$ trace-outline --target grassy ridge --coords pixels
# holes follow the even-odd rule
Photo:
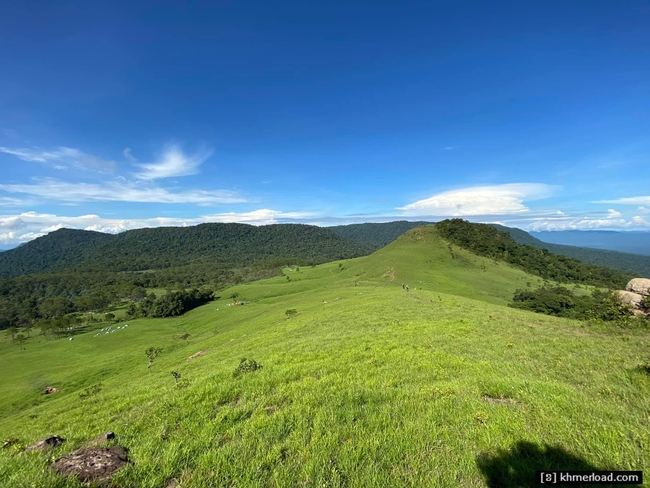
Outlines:
[[[51,455],[57,457],[77,448],[82,441],[109,429],[116,432],[120,444],[129,448],[134,464],[117,473],[116,486],[165,486],[173,479],[185,486],[487,486],[525,485],[534,470],[576,466],[650,470],[650,433],[648,423],[650,377],[638,369],[650,345],[648,333],[642,330],[592,329],[579,322],[533,314],[501,306],[520,282],[537,279],[505,264],[487,263],[465,251],[447,248],[433,228],[416,229],[373,256],[286,271],[286,275],[228,289],[223,295],[237,291],[248,304],[229,308],[220,300],[173,319],[138,319],[128,329],[99,337],[88,331],[71,341],[32,341],[24,352],[6,342],[0,345],[5,382],[0,383],[0,432],[28,444],[52,432],[69,439]],[[15,486],[79,486],[74,481],[55,476],[47,467],[48,454],[19,455],[10,448],[0,450],[0,478]],[[243,356],[261,362],[263,369],[235,378],[232,373]],[[144,349],[153,345],[165,348],[148,375]],[[100,382],[102,391],[82,400],[78,394]],[[47,397],[40,393],[41,386],[58,386],[61,392]],[[175,387],[171,371],[181,372],[183,387]],[[204,349],[206,355],[187,362],[187,356]],[[286,320],[285,309],[296,308],[298,315]],[[510,464],[519,472],[511,479],[505,475]],[[189,344],[177,337],[184,332],[190,333]],[[411,292],[402,291],[401,282],[408,282]]]

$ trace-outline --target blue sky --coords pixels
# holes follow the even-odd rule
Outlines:
[[[0,23],[0,246],[13,246],[63,226],[115,232],[135,227],[229,221],[254,223],[301,222],[323,225],[404,219],[433,220],[454,216],[534,230],[557,229],[650,229],[650,55],[650,7],[646,1],[608,2],[177,2],[177,6],[151,2],[6,2]]]

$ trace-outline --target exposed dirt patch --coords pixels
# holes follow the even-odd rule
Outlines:
[[[188,361],[195,359],[197,357],[205,355],[206,351],[204,350],[202,350],[188,357],[187,360]]]
[[[492,404],[511,405],[521,405],[521,402],[518,401],[511,398],[505,397],[494,397],[489,395],[485,395],[484,398],[485,401]]]
[[[273,415],[274,414],[279,410],[280,410],[280,407],[276,405],[272,405],[270,406],[264,408],[266,409],[264,409],[269,416]]]

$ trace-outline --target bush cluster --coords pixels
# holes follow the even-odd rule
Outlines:
[[[556,287],[545,287],[535,290],[516,290],[511,307],[561,317],[586,320],[591,319],[612,322],[626,323],[632,316],[632,308],[621,303],[619,299],[611,292],[595,291],[589,295],[575,295],[571,290],[557,285]]]

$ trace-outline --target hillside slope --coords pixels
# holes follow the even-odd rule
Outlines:
[[[103,431],[115,431],[116,443],[127,448],[132,462],[113,478],[114,486],[239,486],[244,487],[325,486],[329,487],[442,486],[502,487],[531,486],[537,470],[650,470],[650,433],[648,422],[650,377],[639,367],[650,345],[648,331],[597,327],[500,306],[517,283],[537,279],[506,264],[477,257],[442,240],[433,226],[412,230],[387,247],[369,256],[315,266],[286,269],[281,276],[224,290],[224,297],[237,292],[247,305],[229,308],[221,299],[175,319],[140,319],[129,322],[129,328],[97,335],[100,324],[68,340],[28,339],[24,350],[6,340],[0,341],[0,355],[6,380],[0,383],[0,432],[14,443],[0,450],[0,477],[10,486],[82,487],[79,483],[56,474],[48,466],[50,459],[64,456]],[[20,448],[54,433],[68,440],[50,453],[21,454]],[[263,368],[235,376],[242,357],[256,360]],[[163,349],[148,374],[145,348],[158,346]],[[44,386],[58,387],[57,395],[42,395]],[[190,361],[186,360],[198,351],[206,353]],[[177,386],[171,371],[182,375]],[[286,310],[297,310],[289,319]]]
[[[126,231],[116,235],[77,230],[61,229],[11,250],[0,253],[0,277],[10,277],[26,274],[76,269],[113,272],[168,268],[200,263],[211,263],[230,266],[245,266],[260,261],[289,258],[318,263],[368,254],[372,250],[369,246],[348,240],[327,229],[314,226],[291,224],[260,226],[215,223],[188,227],[149,228]]]
[[[410,230],[387,246],[370,255],[336,263],[330,263],[313,268],[300,267],[300,273],[286,269],[285,276],[238,286],[237,290],[250,299],[268,298],[278,290],[276,286],[288,277],[291,281],[290,286],[280,288],[281,292],[362,286],[396,286],[401,289],[402,282],[411,289],[445,293],[504,305],[510,302],[514,291],[519,288],[542,286],[543,280],[507,264],[479,257],[456,246],[450,247],[448,242],[441,238],[435,226],[430,225]]]
[[[634,274],[640,277],[650,277],[650,256],[609,250],[548,243],[544,242],[530,234],[522,230],[503,226],[496,224],[490,224],[495,228],[509,233],[517,243],[531,246],[542,249],[546,249],[555,254],[567,256],[587,263],[610,268]]]

